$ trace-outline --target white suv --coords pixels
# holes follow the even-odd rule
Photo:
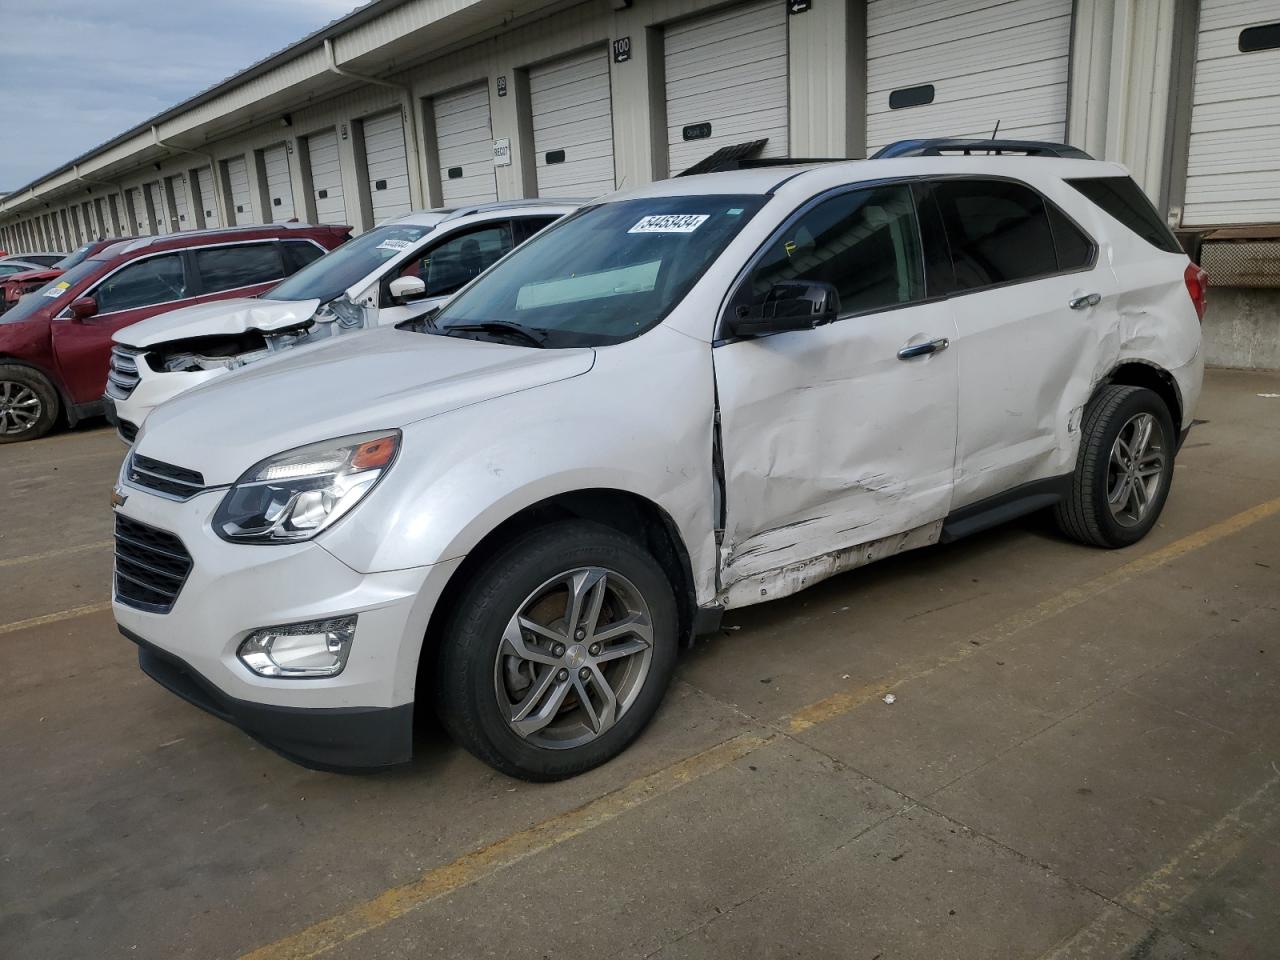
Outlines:
[[[129,444],[155,406],[211,379],[284,350],[346,332],[401,322],[441,306],[456,291],[523,241],[578,206],[582,201],[524,200],[417,212],[378,226],[321,257],[261,296],[205,303],[161,314],[116,332],[104,401],[122,439]]]
[[[571,776],[615,756],[645,727],[665,695],[682,640],[715,627],[722,612],[789,595],[836,573],[1050,506],[1067,536],[1109,548],[1135,543],[1153,527],[1169,492],[1175,456],[1200,392],[1204,279],[1121,166],[1086,159],[992,156],[915,157],[765,168],[674,179],[604,197],[530,240],[432,317],[305,349],[233,374],[154,412],[122,470],[116,495],[115,616],[153,678],[293,758],[317,767],[383,766],[410,758],[414,710],[437,711],[456,740],[497,769],[532,780]]]

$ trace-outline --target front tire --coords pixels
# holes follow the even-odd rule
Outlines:
[[[61,405],[57,390],[42,373],[23,364],[0,363],[0,444],[13,443],[36,439],[48,433],[57,421]]]
[[[1084,543],[1111,548],[1125,547],[1142,539],[1157,522],[1167,498],[1172,480],[1177,436],[1168,407],[1158,394],[1145,388],[1111,385],[1104,387],[1087,406],[1082,421],[1080,450],[1069,496],[1055,507],[1055,517],[1062,532]]]
[[[449,617],[438,658],[435,687],[440,718],[452,737],[482,761],[509,775],[533,781],[557,780],[584,772],[620,754],[650,721],[670,684],[678,647],[676,604],[670,583],[656,560],[638,544],[610,528],[586,521],[567,521],[529,531],[489,559],[473,574]]]

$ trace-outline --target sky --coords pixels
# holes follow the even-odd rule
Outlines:
[[[361,0],[0,0],[0,113],[5,118],[0,143],[0,193],[28,183],[120,133],[293,42],[358,6]]]

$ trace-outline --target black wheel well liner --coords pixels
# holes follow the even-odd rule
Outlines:
[[[1121,385],[1147,388],[1159,395],[1166,404],[1174,423],[1175,432],[1180,432],[1183,427],[1183,406],[1180,388],[1175,379],[1168,371],[1156,364],[1144,360],[1130,359],[1122,362],[1112,369],[1096,388],[1095,393],[1106,385]]]
[[[434,667],[440,639],[463,584],[487,560],[514,538],[539,527],[570,519],[586,519],[614,529],[642,545],[651,552],[670,580],[677,605],[680,638],[687,643],[692,636],[697,605],[691,562],[677,527],[666,511],[653,502],[637,494],[610,488],[591,488],[559,494],[525,507],[499,524],[481,539],[452,574],[431,614],[418,664],[416,683],[420,685]]]

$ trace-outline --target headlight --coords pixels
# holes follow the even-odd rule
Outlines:
[[[240,543],[272,543],[305,541],[317,535],[356,506],[392,465],[399,448],[401,433],[397,430],[350,436],[300,447],[264,460],[248,470],[227,493],[212,519],[215,532],[224,540]]]

